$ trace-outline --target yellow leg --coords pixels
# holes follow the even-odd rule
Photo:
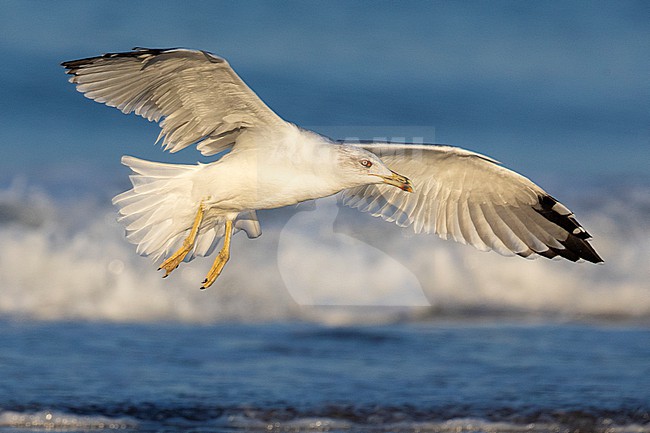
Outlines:
[[[230,243],[232,235],[232,227],[233,225],[231,220],[227,220],[226,223],[224,241],[222,248],[218,254],[201,287],[201,290],[206,289],[212,285],[219,276],[230,257]]]
[[[165,271],[163,278],[167,277],[174,269],[176,269],[193,247],[204,215],[204,208],[203,203],[201,203],[194,220],[190,233],[179,250],[178,250],[163,262],[158,269],[159,270],[164,269]]]

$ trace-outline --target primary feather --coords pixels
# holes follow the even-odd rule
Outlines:
[[[504,255],[519,255],[525,257],[544,256],[550,258],[560,256],[573,261],[581,259],[596,263],[603,261],[587,241],[591,237],[577,221],[572,212],[527,178],[502,166],[496,161],[486,156],[452,146],[385,143],[358,143],[364,148],[376,154],[390,167],[402,173],[407,173],[413,184],[414,193],[410,194],[386,185],[367,185],[343,191],[342,203],[405,227],[410,226],[417,233],[434,233],[441,237],[472,245],[481,250],[494,250]]]
[[[86,97],[116,108],[127,114],[132,112],[151,121],[160,122],[161,131],[158,140],[162,139],[163,148],[174,153],[195,143],[202,155],[213,155],[232,146],[244,129],[255,127],[280,125],[285,122],[267,107],[234,71],[226,60],[204,51],[183,49],[167,49],[161,50],[140,48],[130,52],[112,53],[101,56],[66,62],[62,64],[72,76],[70,80]]]

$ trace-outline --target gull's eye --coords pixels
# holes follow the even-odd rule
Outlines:
[[[364,159],[360,161],[360,164],[365,167],[368,168],[372,167],[372,162],[366,159]]]

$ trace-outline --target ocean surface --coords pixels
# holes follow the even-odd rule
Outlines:
[[[0,2],[0,149],[0,432],[84,431],[193,432],[273,431],[400,432],[650,432],[650,80],[650,6],[644,1],[502,2],[192,2],[188,7],[149,1],[6,1]],[[254,241],[238,234],[233,240],[231,260],[213,288],[198,290],[212,258],[182,264],[167,280],[125,240],[110,198],[129,188],[128,171],[118,163],[123,154],[164,162],[209,162],[192,148],[170,156],[154,145],[158,126],[85,99],[68,82],[59,62],[136,46],[201,48],[223,56],[280,116],[336,139],[381,139],[457,145],[489,155],[535,181],[572,210],[594,238],[593,245],[606,262],[602,265],[502,257],[429,236],[420,236],[340,205],[335,197],[259,214],[263,235]]]
[[[646,329],[633,326],[589,326],[578,324],[528,324],[490,321],[481,323],[459,321],[335,327],[303,323],[224,324],[217,325],[56,323],[2,323],[0,365],[1,377],[0,432],[118,430],[146,432],[280,431],[475,432],[527,431],[532,432],[647,432],[650,419],[650,336]]]

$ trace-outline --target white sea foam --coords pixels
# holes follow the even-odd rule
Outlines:
[[[9,411],[0,411],[0,427],[9,427],[30,429],[64,431],[97,430],[123,430],[129,428],[134,428],[138,426],[134,421],[121,418],[110,418],[102,416],[88,416],[74,415],[51,411],[44,411],[28,413]]]
[[[503,257],[425,235],[412,235],[406,230],[338,205],[334,200],[322,200],[311,212],[301,208],[260,213],[263,235],[253,241],[240,234],[233,239],[231,260],[217,283],[206,292],[198,289],[213,258],[186,263],[164,280],[150,259],[139,257],[123,237],[123,229],[115,221],[115,210],[99,199],[55,200],[46,194],[31,192],[24,188],[12,187],[0,193],[0,315],[7,317],[52,320],[102,320],[122,322],[163,321],[209,322],[228,320],[250,321],[304,319],[333,323],[420,319],[425,316],[510,314],[559,317],[569,319],[613,318],[648,320],[650,314],[650,192],[644,188],[630,189],[623,195],[601,191],[592,206],[586,203],[576,216],[594,237],[594,246],[605,260],[605,265]]]
[[[290,432],[355,431],[380,432],[412,432],[435,433],[521,433],[525,432],[536,433],[550,433],[562,431],[569,431],[569,427],[558,423],[542,422],[522,424],[506,422],[496,422],[473,418],[458,418],[442,421],[407,421],[399,422],[358,424],[352,421],[341,420],[317,417],[313,418],[299,418],[288,421],[265,421],[242,416],[231,416],[228,420],[228,426],[249,431]],[[601,430],[610,433],[646,433],[650,431],[648,426],[631,424],[621,426],[608,423]]]

